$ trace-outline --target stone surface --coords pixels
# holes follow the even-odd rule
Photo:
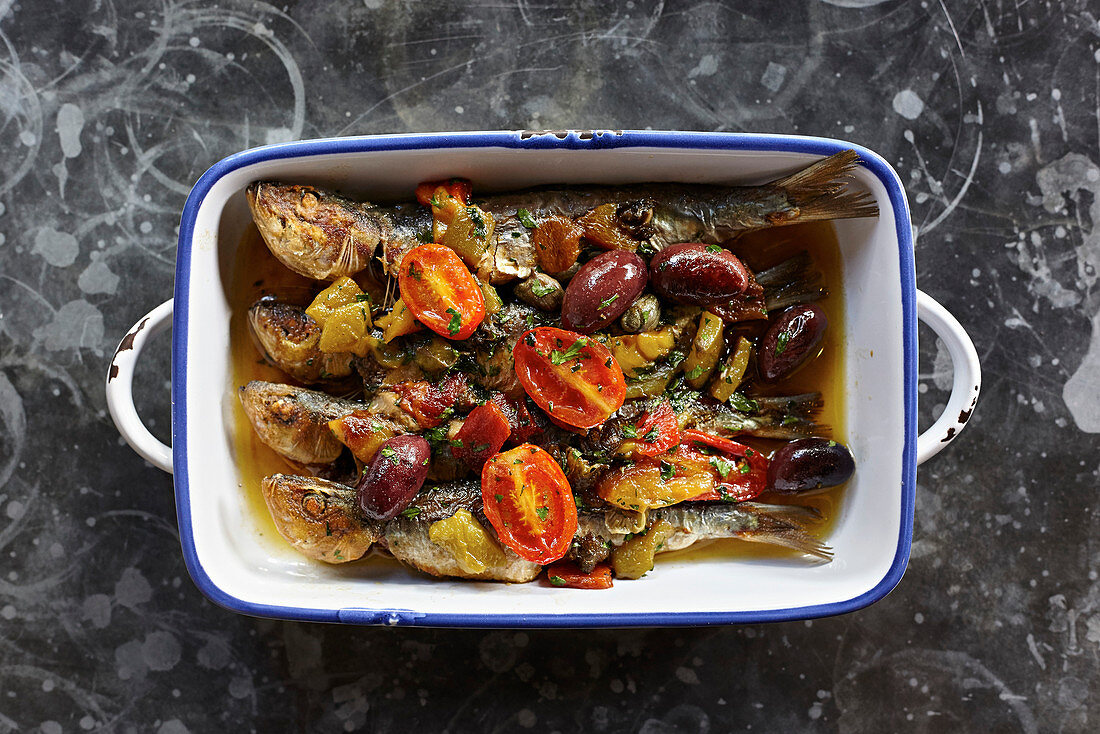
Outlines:
[[[0,568],[0,731],[523,731],[665,732],[774,731],[1095,731],[1100,724],[1100,537],[1096,494],[1100,481],[1100,358],[1098,85],[1100,53],[1095,3],[883,2],[876,0],[543,2],[253,2],[0,0]],[[215,160],[250,146],[299,138],[379,132],[570,127],[688,129],[816,134],[851,139],[883,154],[900,172],[912,204],[919,286],[943,302],[973,334],[985,366],[985,395],[963,437],[920,470],[912,561],[900,587],[878,605],[840,618],[736,628],[548,632],[365,629],[256,620],[224,612],[203,598],[187,577],[179,551],[171,482],[124,446],[106,413],[102,382],[111,350],[132,322],[171,294],[177,220],[189,186]],[[168,436],[168,347],[161,339],[137,377],[139,399],[155,432]],[[948,360],[929,333],[921,332],[921,414],[924,426],[946,398]]]

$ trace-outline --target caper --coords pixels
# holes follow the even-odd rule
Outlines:
[[[622,315],[620,324],[624,331],[631,333],[655,330],[659,325],[661,312],[660,303],[657,297],[651,294],[646,294],[637,299]]]
[[[515,286],[514,293],[522,301],[536,308],[551,312],[560,310],[563,300],[564,290],[561,284],[554,278],[542,272],[536,272]]]

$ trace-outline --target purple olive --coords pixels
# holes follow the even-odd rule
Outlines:
[[[734,255],[720,246],[695,243],[681,243],[667,247],[652,258],[649,265],[650,279],[653,290],[665,299],[677,303],[690,305],[709,306],[725,303],[744,292],[752,281],[746,266]]]
[[[816,353],[827,326],[827,319],[824,313],[818,306],[812,304],[789,307],[771,324],[761,341],[758,353],[758,363],[762,378],[768,382],[775,382],[792,374]]]
[[[360,508],[368,518],[385,521],[393,518],[408,506],[423,485],[428,473],[431,452],[429,443],[423,437],[412,435],[398,435],[384,442],[357,486],[357,497]]]
[[[856,465],[848,448],[838,442],[821,438],[806,438],[792,441],[778,449],[773,455],[769,463],[767,477],[769,488],[777,492],[792,494],[814,489],[830,487],[845,483],[852,475]]]
[[[562,327],[579,333],[590,333],[606,326],[621,315],[644,290],[647,280],[646,264],[641,257],[631,252],[615,250],[600,254],[583,265],[570,281],[565,291],[562,307]]]

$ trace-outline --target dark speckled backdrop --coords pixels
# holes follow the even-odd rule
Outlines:
[[[1100,9],[1095,2],[809,0],[738,2],[636,0],[624,3],[537,0],[262,2],[0,0],[0,731],[80,732],[333,731],[557,731],[561,732],[892,731],[1087,732],[1100,728],[1100,533],[1097,517],[1100,415],[1100,166]],[[919,285],[950,308],[973,334],[986,368],[984,399],[962,438],[920,470],[913,560],[898,590],[872,608],[837,619],[735,628],[576,632],[485,632],[373,629],[268,622],[232,615],[203,600],[188,578],[179,553],[171,479],[142,462],[122,443],[106,415],[102,384],[110,351],[133,321],[172,292],[176,226],[188,187],[211,163],[236,150],[274,141],[346,134],[460,129],[571,127],[656,128],[809,133],[853,139],[881,153],[899,169],[914,212]],[[139,374],[139,396],[156,431],[168,435],[168,346],[160,339]],[[950,370],[946,351],[921,332],[921,416],[925,426],[946,397]]]

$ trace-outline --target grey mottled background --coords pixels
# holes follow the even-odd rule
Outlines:
[[[619,731],[1084,732],[1100,728],[1100,534],[1096,499],[1100,473],[1100,229],[1100,9],[1095,2],[806,0],[786,2],[482,0],[320,3],[0,0],[0,731],[151,731]],[[740,628],[582,632],[483,632],[362,629],[259,621],[222,612],[197,593],[180,559],[170,478],[146,465],[122,444],[105,413],[102,383],[110,350],[139,315],[171,294],[177,219],[190,183],[228,153],[267,142],[351,133],[542,127],[668,128],[812,133],[853,139],[882,153],[903,175],[914,211],[919,284],[950,308],[974,335],[986,367],[985,396],[962,439],[920,470],[913,560],[900,587],[881,604],[843,618]],[[139,393],[156,430],[167,436],[168,341],[161,339],[139,375]],[[949,364],[929,333],[922,333],[922,420],[945,400]]]

